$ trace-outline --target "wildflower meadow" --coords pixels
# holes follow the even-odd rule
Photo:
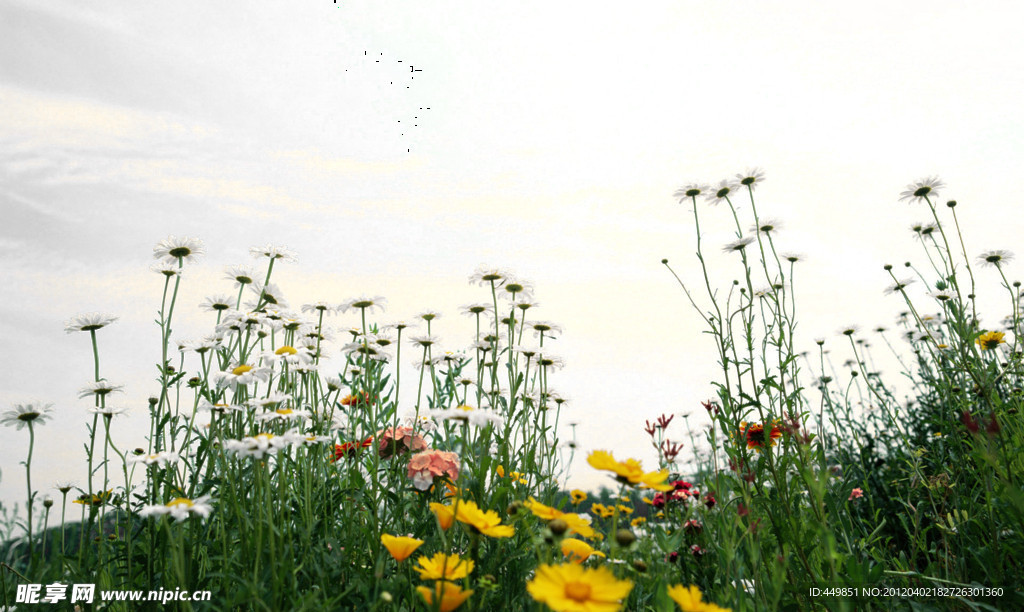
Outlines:
[[[898,328],[868,330],[838,322],[834,338],[803,338],[797,323],[801,255],[784,252],[778,222],[764,215],[755,198],[765,174],[754,169],[714,185],[688,184],[666,200],[664,215],[686,219],[689,232],[661,264],[702,320],[707,354],[692,357],[719,364],[705,396],[682,399],[708,417],[710,427],[689,427],[670,410],[654,422],[621,422],[647,432],[659,462],[645,466],[625,448],[580,449],[563,422],[567,399],[555,390],[563,361],[555,348],[563,328],[533,315],[540,288],[502,268],[479,267],[468,279],[476,298],[458,313],[421,312],[409,320],[390,319],[385,297],[371,295],[292,306],[277,284],[296,256],[282,246],[253,247],[250,264],[231,265],[200,306],[209,322],[207,336],[181,341],[175,331],[180,289],[192,267],[226,265],[205,260],[201,239],[168,237],[152,250],[163,291],[153,296],[155,345],[160,347],[148,401],[149,433],[140,440],[119,432],[118,375],[104,368],[104,352],[131,350],[147,361],[153,351],[107,345],[105,333],[120,320],[117,314],[81,313],[66,321],[67,350],[92,354],[92,371],[65,374],[85,381],[79,397],[89,400],[88,443],[64,482],[42,484],[32,471],[37,438],[67,397],[9,405],[0,417],[5,440],[26,436],[29,450],[19,465],[2,465],[4,479],[24,478],[24,498],[4,507],[0,546],[1,609],[360,610],[432,611],[549,610],[560,612],[770,610],[1023,610],[1024,432],[1019,411],[1024,400],[1020,282],[1011,279],[1009,250],[973,251],[959,227],[957,202],[940,198],[944,185],[935,177],[913,183],[899,198],[926,218],[907,236],[921,246],[919,260],[877,269],[892,299],[901,300]],[[476,329],[470,344],[455,352],[441,347],[438,318],[467,316]],[[712,219],[735,229],[733,240],[712,257],[701,228]],[[604,475],[606,487],[589,492],[565,486],[568,466]],[[339,330],[331,323],[338,312],[358,317],[359,326]],[[979,312],[982,295],[1003,306],[999,312]],[[328,355],[343,355],[341,367],[327,366]]]

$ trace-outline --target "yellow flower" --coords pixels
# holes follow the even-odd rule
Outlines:
[[[588,496],[585,492],[579,489],[573,489],[570,493],[573,505],[576,505],[586,500]]]
[[[457,520],[474,528],[484,535],[491,537],[511,537],[514,533],[514,527],[506,525],[501,525],[501,519],[495,511],[491,510],[485,511],[480,509],[475,502],[467,500],[459,500],[456,505],[455,516]]]
[[[440,602],[440,608],[441,612],[449,612],[458,608],[473,594],[474,590],[465,590],[455,583],[444,581],[435,582],[434,589],[424,586],[418,586],[416,589],[427,604],[429,606],[433,606],[436,597]]]
[[[713,603],[703,601],[701,590],[695,584],[685,588],[681,584],[669,587],[667,592],[670,598],[674,600],[680,607],[683,612],[731,612],[731,609],[726,608],[722,608]]]
[[[572,561],[578,564],[582,563],[592,555],[596,556],[605,557],[603,553],[596,550],[587,543],[581,540],[573,538],[562,539],[561,548],[562,553]]]
[[[642,525],[642,524],[646,522],[646,518],[644,517],[636,517],[631,521],[631,525],[634,527],[638,527]]]
[[[1001,344],[1005,343],[1005,334],[1002,332],[994,331],[990,331],[980,335],[976,340],[982,351],[992,350],[996,348]]]
[[[591,506],[591,511],[598,516],[602,518],[608,518],[612,517],[615,513],[615,509],[604,505],[599,503],[596,503]]]
[[[451,527],[454,519],[454,511],[452,507],[436,502],[431,502],[429,505],[431,510],[435,515],[442,529],[446,531]]]
[[[474,569],[474,562],[470,560],[463,560],[457,555],[447,555],[439,552],[429,559],[425,556],[419,557],[417,561],[420,566],[413,568],[419,573],[421,580],[456,580],[467,577]]]
[[[424,543],[425,541],[409,537],[402,537],[385,534],[381,534],[381,541],[395,560],[401,562],[408,558],[416,549]]]
[[[619,581],[607,567],[583,568],[575,562],[556,566],[544,564],[537,568],[535,577],[525,585],[528,591],[535,600],[542,602],[556,612],[615,612],[622,609],[622,600],[628,596],[633,586],[633,582],[628,580]]]
[[[498,465],[495,469],[495,471],[499,477],[504,478],[505,476],[505,471],[502,465]]]
[[[589,455],[587,461],[593,467],[600,470],[610,471],[614,473],[618,481],[624,484],[638,485],[661,491],[673,491],[672,485],[664,484],[664,481],[668,479],[669,473],[667,469],[657,472],[645,473],[640,462],[634,459],[628,459],[623,462],[616,461],[611,453],[601,450],[596,450]]]
[[[633,514],[633,509],[627,506],[621,504],[616,506],[617,510],[624,514],[629,515]]]
[[[532,513],[542,519],[550,521],[556,519],[561,519],[568,525],[569,529],[587,538],[594,537],[594,531],[588,522],[576,513],[567,513],[536,501],[532,496],[524,505],[531,510]]]

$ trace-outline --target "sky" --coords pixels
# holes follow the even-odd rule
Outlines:
[[[798,344],[806,349],[849,323],[891,325],[902,304],[882,292],[891,283],[881,265],[923,259],[908,227],[927,218],[923,208],[897,200],[908,182],[938,174],[956,200],[969,252],[1015,247],[1024,216],[1009,188],[1024,159],[1022,115],[1024,43],[1015,31],[1024,16],[1020,3],[888,2],[644,2],[297,2],[95,2],[4,0],[0,5],[0,281],[6,293],[0,303],[0,410],[33,398],[54,404],[56,418],[38,431],[32,481],[43,490],[60,477],[83,483],[86,402],[76,392],[91,379],[92,357],[87,335],[65,335],[64,320],[95,310],[121,317],[99,337],[103,376],[126,387],[118,401],[133,411],[113,423],[114,435],[125,447],[144,446],[145,400],[152,392],[160,339],[154,322],[163,279],[149,270],[153,245],[170,235],[200,237],[208,252],[184,278],[174,339],[208,334],[211,317],[195,308],[204,297],[229,290],[222,268],[248,262],[250,245],[285,244],[300,256],[274,274],[291,303],[337,302],[366,293],[389,298],[383,323],[431,308],[444,312],[437,331],[455,349],[470,342],[469,326],[457,307],[486,297],[465,279],[480,264],[507,267],[536,285],[537,317],[555,321],[566,330],[556,344],[567,365],[551,383],[572,400],[563,418],[576,422],[580,453],[602,448],[655,465],[643,424],[663,414],[687,414],[697,430],[704,424],[699,402],[712,395],[713,347],[699,319],[659,260],[669,258],[685,282],[698,283],[691,208],[672,199],[675,189],[688,182],[716,182],[758,166],[767,174],[757,193],[760,214],[781,219],[780,248],[806,255],[797,272]],[[0,501],[22,502],[27,432],[4,427],[0,432]],[[707,209],[702,234],[713,252],[732,239],[727,211]],[[588,489],[609,483],[576,456],[568,483]],[[725,287],[736,273],[734,259],[711,256],[714,280]],[[688,440],[679,418],[668,437]]]

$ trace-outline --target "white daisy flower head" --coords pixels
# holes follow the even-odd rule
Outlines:
[[[777,219],[771,218],[761,219],[757,224],[750,226],[750,232],[757,233],[759,232],[766,235],[770,235],[783,227],[782,222]]]
[[[325,378],[324,377],[323,382],[329,392],[339,391],[339,390],[343,389],[343,383],[339,376],[329,376]]]
[[[464,315],[469,316],[478,316],[485,313],[493,312],[493,305],[485,303],[478,302],[466,305],[465,305],[460,308],[460,312]]]
[[[946,185],[936,176],[931,176],[920,180],[907,186],[906,190],[902,192],[899,200],[918,201],[926,201],[933,197],[938,197],[938,191]]]
[[[88,408],[87,412],[94,414],[102,415],[107,418],[127,413],[130,409],[126,406],[96,406]]]
[[[540,302],[533,299],[526,300],[525,298],[521,300],[517,300],[514,302],[514,306],[524,312],[532,308],[536,308],[540,306]]]
[[[414,318],[419,319],[425,321],[429,323],[436,319],[441,318],[442,313],[438,311],[430,309],[425,309],[416,314]]]
[[[342,351],[347,355],[356,357],[361,355],[375,360],[388,361],[391,359],[391,355],[387,352],[385,348],[372,341],[356,342],[348,343],[342,347]]]
[[[11,408],[0,415],[0,423],[8,426],[12,426],[20,430],[32,423],[45,424],[52,416],[52,404],[45,404],[41,402],[14,403]]]
[[[469,282],[482,287],[499,284],[505,281],[511,274],[508,270],[501,268],[485,266],[479,266],[469,277]]]
[[[978,261],[981,265],[986,266],[998,267],[1012,260],[1014,256],[1012,253],[1006,250],[993,250],[984,252],[978,257]]]
[[[225,443],[225,449],[239,457],[251,457],[257,459],[262,459],[268,455],[275,454],[282,448],[288,446],[288,442],[269,433],[261,433],[254,436],[245,437],[240,440],[227,440]]]
[[[409,337],[409,342],[413,344],[424,348],[432,346],[439,343],[441,339],[437,336],[432,334],[426,334],[422,335]]]
[[[249,266],[238,265],[225,268],[225,279],[233,281],[235,287],[241,287],[256,282],[256,274],[253,268]]]
[[[427,412],[428,416],[438,421],[455,421],[466,422],[474,426],[482,428],[490,424],[497,426],[501,426],[504,422],[504,418],[496,412],[490,409],[479,409],[466,405],[462,405],[455,408],[447,409],[434,409]]]
[[[707,191],[705,198],[710,204],[715,205],[726,199],[736,191],[738,186],[736,183],[724,179]]]
[[[297,262],[297,258],[294,252],[286,247],[273,245],[269,244],[261,247],[250,247],[250,255],[256,258],[264,257],[271,260],[276,261]]]
[[[206,297],[199,305],[199,309],[210,312],[222,312],[230,310],[234,308],[236,304],[236,300],[233,296],[225,294],[220,294]]]
[[[315,302],[302,305],[301,310],[304,313],[308,313],[317,316],[325,315],[324,316],[333,314],[335,312],[336,308],[328,303],[323,301],[317,301]]]
[[[311,363],[313,358],[309,351],[304,347],[300,349],[290,345],[284,345],[274,350],[267,350],[261,354],[264,363],[271,367],[275,367],[277,364],[282,363],[290,365],[301,365]]]
[[[184,351],[192,351],[202,355],[212,350],[218,350],[223,348],[223,337],[219,335],[213,334],[205,337],[201,340],[196,341],[190,340],[184,340],[179,343],[179,350]]]
[[[681,187],[674,192],[673,196],[681,202],[686,198],[694,199],[700,196],[705,196],[710,189],[708,185],[697,183],[690,183]]]
[[[724,246],[722,250],[727,253],[732,252],[738,252],[743,250],[756,240],[752,237],[748,236],[729,243]]]
[[[150,270],[169,278],[182,275],[185,270],[176,263],[168,261],[161,261],[150,266]]]
[[[76,316],[69,320],[65,324],[65,332],[70,333],[81,331],[85,331],[92,332],[102,328],[116,321],[119,317],[103,313],[94,312]]]
[[[162,452],[151,454],[145,454],[128,457],[128,463],[142,463],[148,466],[155,465],[162,467],[172,463],[177,463],[180,459],[180,455],[174,451],[162,451]]]
[[[145,505],[139,512],[140,517],[161,516],[168,515],[179,521],[187,520],[190,516],[208,517],[212,511],[211,500],[209,496],[203,496],[193,500],[182,497],[176,498],[164,505]]]
[[[297,420],[308,420],[312,418],[311,412],[305,410],[293,409],[286,407],[280,407],[272,411],[255,416],[255,420],[260,422],[276,420],[288,421]]]
[[[346,313],[350,311],[367,312],[372,312],[376,311],[381,312],[385,310],[387,302],[386,298],[379,296],[374,296],[363,295],[348,300],[338,305],[338,311],[342,313]]]
[[[240,405],[230,404],[226,402],[219,402],[215,404],[211,403],[207,398],[201,398],[196,410],[203,412],[208,412],[222,414],[232,412],[239,412],[244,411],[244,407]]]
[[[917,238],[923,240],[928,237],[933,235],[938,229],[938,225],[934,223],[917,223],[910,227],[917,237]]]
[[[761,168],[750,168],[746,172],[736,175],[736,178],[739,185],[747,187],[752,190],[765,180],[765,174]]]
[[[402,422],[404,426],[415,428],[418,432],[429,433],[437,430],[436,422],[427,415],[421,414],[418,416],[414,413],[407,413]]]
[[[76,482],[69,480],[60,480],[54,483],[53,488],[58,491],[63,495],[65,495],[73,489],[77,487]]]
[[[441,361],[439,357],[431,357],[427,358],[417,358],[415,361],[411,362],[414,369],[418,371],[422,370],[424,368],[432,368],[440,365]]]
[[[541,352],[536,358],[535,363],[539,366],[554,369],[560,369],[564,367],[565,363],[563,358],[549,352]]]
[[[404,320],[400,320],[387,324],[382,327],[382,330],[394,330],[400,332],[403,330],[417,327],[417,323]]]
[[[286,404],[292,400],[292,396],[280,391],[274,391],[264,397],[249,399],[245,405],[256,408],[271,408],[280,406]]]
[[[543,336],[549,338],[555,338],[563,333],[563,329],[560,325],[547,321],[536,321],[528,325],[534,330],[534,336],[537,337]]]
[[[258,298],[260,305],[266,304],[276,306],[280,308],[288,308],[287,302],[284,297],[283,291],[274,283],[269,283],[265,285],[257,281],[252,284],[251,289]]]
[[[500,290],[503,296],[513,301],[522,300],[532,300],[534,288],[532,283],[510,275],[501,286]]]
[[[513,348],[514,352],[515,352],[531,360],[536,357],[541,353],[542,349],[537,346],[521,345]]]
[[[179,238],[171,236],[154,246],[153,253],[154,258],[174,263],[180,262],[191,263],[205,252],[203,244],[199,239],[188,237]]]
[[[915,282],[915,279],[911,278],[905,278],[898,281],[885,289],[885,294],[889,295],[897,293],[900,293],[905,290],[907,286]]]
[[[105,380],[101,380],[86,384],[79,392],[79,399],[94,396],[105,396],[111,393],[123,392],[124,386],[113,384]]]
[[[248,386],[258,381],[267,382],[271,373],[270,369],[266,367],[254,367],[247,364],[239,364],[228,370],[214,373],[213,377],[218,388],[230,387],[235,390],[239,386]]]

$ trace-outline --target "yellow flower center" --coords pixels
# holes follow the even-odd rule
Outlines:
[[[473,407],[466,405],[461,405],[456,408],[459,410],[465,411],[467,412],[475,410]]]
[[[285,415],[289,415],[293,413],[293,410],[288,408],[280,408],[275,411],[278,414]]]
[[[297,351],[294,347],[285,345],[276,350],[275,353],[277,355],[283,355],[287,354],[289,355],[293,355],[297,353]]]
[[[252,370],[251,366],[242,364],[238,366],[232,370],[232,375],[239,376],[243,374]]]
[[[171,507],[184,506],[188,509],[194,505],[192,501],[186,498],[177,498],[166,504],[167,507]]]
[[[565,596],[570,599],[580,602],[588,601],[591,594],[591,587],[589,584],[580,582],[570,582],[565,585]]]

